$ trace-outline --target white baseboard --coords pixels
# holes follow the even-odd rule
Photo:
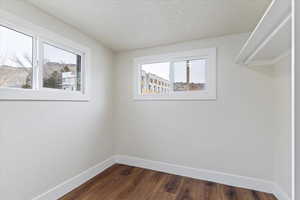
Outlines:
[[[278,184],[274,183],[273,193],[275,197],[279,200],[291,200],[291,197],[284,191],[282,189]]]
[[[46,192],[38,196],[31,200],[56,200],[71,191],[95,176],[114,164],[115,164],[115,161],[113,157],[110,158],[92,167],[81,173],[70,179],[69,179],[53,188]]]
[[[154,170],[178,175],[183,176],[209,181],[215,182],[232,186],[238,187],[270,193],[273,193],[274,189],[274,185],[273,182],[254,178],[241,176],[230,174],[214,171],[203,169],[199,169],[183,166],[161,162],[143,159],[135,157],[120,155],[116,155],[114,160],[118,163],[133,166]]]
[[[177,175],[215,182],[232,186],[245,188],[269,193],[273,193],[279,200],[291,200],[287,194],[276,184],[270,181],[263,180],[254,178],[235,175],[226,173],[203,169],[199,169],[162,162],[149,160],[130,156],[120,155],[116,155],[92,167],[70,179],[60,184],[46,192],[36,197],[31,200],[55,200],[61,197],[79,186],[103,171],[109,167],[117,163],[132,166],[148,169],[154,170]]]

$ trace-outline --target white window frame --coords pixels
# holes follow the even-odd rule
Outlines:
[[[0,25],[29,36],[33,37],[33,66],[32,89],[12,88],[0,88],[0,100],[15,100],[60,101],[89,101],[90,97],[88,87],[88,82],[89,78],[88,75],[90,60],[90,49],[39,26],[33,24],[7,12],[0,9]],[[81,91],[71,91],[48,88],[43,88],[42,78],[43,60],[43,44],[45,43],[61,49],[81,56]]]
[[[207,48],[205,49],[200,49],[188,51],[159,55],[140,57],[134,59],[134,100],[215,100],[217,97],[217,76],[216,71],[217,65],[216,61],[217,57],[217,48]],[[207,61],[206,75],[207,81],[207,89],[202,91],[192,91],[172,92],[165,94],[152,94],[142,95],[140,90],[141,86],[141,66],[147,64],[159,63],[164,62],[170,62],[171,71],[173,69],[172,64],[177,61],[190,60],[198,60],[201,59],[206,59]],[[171,86],[173,81],[172,72],[170,78]]]

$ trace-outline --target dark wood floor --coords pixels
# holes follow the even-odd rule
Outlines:
[[[277,200],[274,196],[270,194],[219,184],[185,177],[178,176],[150,170],[122,165],[114,165],[100,174],[63,197],[59,200]]]

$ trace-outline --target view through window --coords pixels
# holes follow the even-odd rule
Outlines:
[[[81,75],[80,77],[81,69],[81,56],[61,49],[51,45],[47,44],[43,44],[44,51],[43,74],[43,87],[73,91],[80,91],[81,87]]]
[[[184,92],[201,91],[205,90],[207,85],[206,76],[206,71],[207,59],[199,59],[197,60],[186,60],[174,62],[165,62],[161,63],[145,64],[141,65],[141,69],[140,74],[141,74],[140,81],[141,79],[140,88],[142,95],[157,94],[163,95],[172,92]]]
[[[18,88],[31,89],[32,87],[33,67],[32,63],[33,41],[32,37],[24,34],[5,27],[0,25],[0,88]]]
[[[170,79],[169,75],[170,71],[170,63],[166,62],[167,63],[160,63],[148,64],[142,65],[141,72],[141,93],[144,94],[159,94],[168,93],[170,90]]]
[[[205,58],[200,60],[187,60],[178,62],[174,62],[174,79],[173,88],[175,92],[178,91],[194,91],[205,90],[206,82],[206,62]]]

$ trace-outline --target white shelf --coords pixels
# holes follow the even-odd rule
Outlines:
[[[236,60],[237,63],[242,64],[249,66],[267,65],[271,65],[276,63],[284,57],[290,53],[291,47],[291,6],[290,1],[282,0],[274,0],[271,4],[245,44],[239,53]]]

